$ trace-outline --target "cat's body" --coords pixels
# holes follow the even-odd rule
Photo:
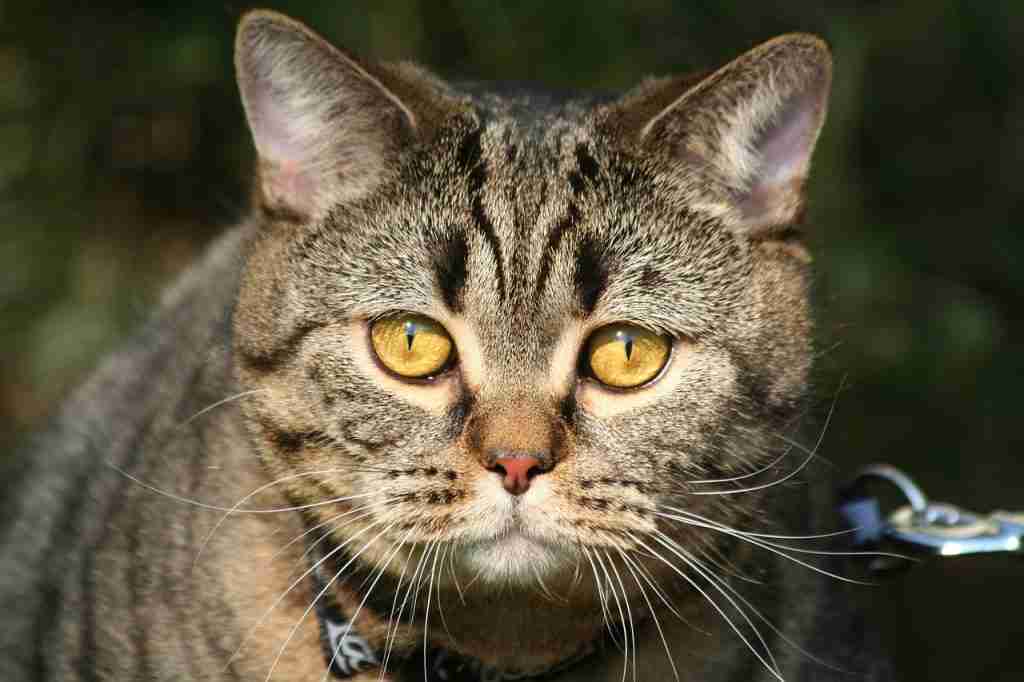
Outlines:
[[[1,588],[0,679],[322,679],[328,672],[313,602],[321,582],[375,653],[394,648],[387,676],[422,677],[422,646],[507,671],[557,672],[563,680],[621,679],[624,670],[646,680],[707,680],[884,678],[885,667],[860,619],[849,610],[838,583],[739,538],[727,528],[790,535],[818,530],[824,502],[794,478],[772,486],[811,452],[793,444],[812,360],[805,251],[791,239],[807,162],[824,115],[829,73],[827,51],[816,39],[797,35],[767,44],[703,81],[659,80],[605,104],[527,95],[464,97],[416,68],[360,65],[281,16],[254,12],[241,25],[238,47],[239,80],[261,159],[261,195],[252,218],[220,242],[170,293],[158,318],[78,392],[6,485]],[[409,347],[396,350],[385,343],[393,319],[404,325]],[[442,350],[428,372],[412,339]],[[631,379],[660,348],[668,349],[641,381]],[[356,678],[378,679],[378,664]]]

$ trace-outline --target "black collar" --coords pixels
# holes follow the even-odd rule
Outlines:
[[[542,671],[526,671],[511,669],[501,669],[439,647],[429,647],[424,654],[422,647],[410,652],[402,652],[401,660],[395,661],[396,652],[392,652],[393,669],[417,670],[415,678],[420,679],[425,665],[427,675],[423,682],[497,682],[519,680],[539,681],[549,679],[574,667],[606,647],[615,637],[609,634],[599,640],[585,644],[573,655]],[[354,629],[354,624],[345,614],[326,586],[323,569],[323,555],[317,557],[318,551],[310,554],[316,558],[310,571],[313,581],[314,595],[320,595],[315,608],[318,617],[322,651],[332,676],[337,679],[350,679],[362,672],[379,669],[384,657],[383,652],[376,650]]]

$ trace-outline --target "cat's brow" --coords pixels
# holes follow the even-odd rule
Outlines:
[[[453,226],[450,233],[442,240],[436,253],[434,262],[436,282],[443,301],[450,311],[457,314],[463,312],[463,290],[467,276],[467,265],[469,254],[469,249],[465,235]]]
[[[585,316],[593,313],[608,284],[608,270],[603,251],[599,243],[591,237],[587,237],[581,243],[577,253],[574,274],[574,283],[581,310]]]
[[[568,175],[568,181],[571,187],[571,196],[564,217],[555,223],[548,235],[536,283],[536,296],[541,296],[544,291],[560,246],[564,239],[577,228],[580,220],[579,198],[596,180],[599,174],[599,166],[585,145],[581,144],[576,147],[576,168]]]
[[[483,189],[488,179],[487,166],[483,157],[481,144],[482,128],[478,128],[468,134],[461,144],[458,156],[459,164],[469,178],[469,192],[473,217],[472,224],[480,233],[491,252],[494,260],[495,276],[500,299],[505,300],[507,294],[504,263],[502,259],[502,248],[494,225],[485,209],[483,199]]]

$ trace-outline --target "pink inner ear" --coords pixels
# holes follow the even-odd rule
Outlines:
[[[275,203],[282,202],[292,206],[302,206],[312,202],[315,194],[315,187],[312,180],[307,173],[302,172],[298,161],[286,160],[264,170],[265,191],[268,199]]]
[[[749,191],[739,204],[748,229],[757,229],[786,223],[794,218],[801,204],[802,185],[807,175],[820,121],[821,112],[817,98],[812,94],[803,94],[788,102],[776,117],[769,121],[761,132],[755,146],[758,156],[757,170],[749,181]]]
[[[295,125],[301,119],[281,99],[281,93],[275,93],[271,85],[259,79],[247,83],[247,97],[250,108],[250,125],[257,150],[264,161],[262,173],[267,198],[275,202],[283,202],[293,207],[310,207],[315,198],[316,188],[312,177],[304,169],[310,167],[309,150],[305,147],[301,131]]]
[[[794,181],[800,181],[806,176],[819,120],[818,104],[813,96],[804,95],[796,98],[785,107],[778,117],[771,121],[762,133],[757,148],[760,158],[759,168],[752,184],[753,192],[768,190],[772,187],[790,187]]]
[[[288,161],[297,161],[302,157],[295,130],[291,129],[295,114],[282,103],[280,93],[275,94],[271,85],[261,79],[251,79],[246,84],[246,97],[249,108],[250,125],[256,146],[261,156],[278,164]]]

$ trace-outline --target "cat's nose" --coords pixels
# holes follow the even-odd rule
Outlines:
[[[533,478],[552,469],[546,458],[527,453],[501,453],[488,468],[501,476],[504,488],[513,495],[521,495],[528,490]]]

